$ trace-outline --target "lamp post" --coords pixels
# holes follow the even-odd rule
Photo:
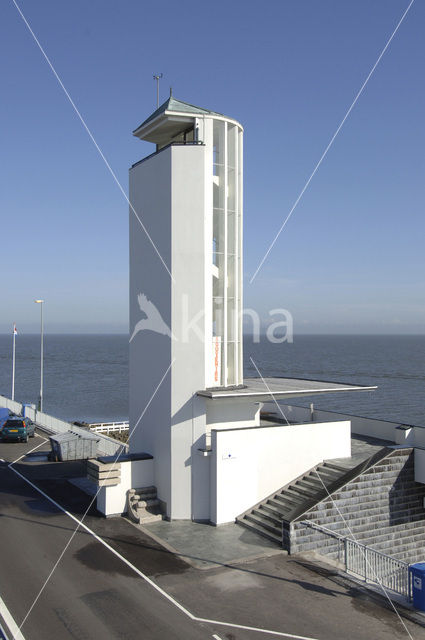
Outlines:
[[[42,413],[43,410],[43,359],[44,355],[43,351],[44,347],[43,342],[44,337],[43,316],[43,306],[44,300],[37,299],[33,302],[40,304],[41,314],[41,336],[40,367],[40,388],[39,409]]]

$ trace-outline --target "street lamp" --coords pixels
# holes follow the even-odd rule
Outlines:
[[[43,410],[43,354],[43,339],[44,335],[43,318],[43,306],[44,300],[40,299],[37,299],[33,302],[40,304],[41,314],[41,344],[40,367],[40,388],[39,409],[42,413]]]

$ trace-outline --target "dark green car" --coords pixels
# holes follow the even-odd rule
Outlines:
[[[29,437],[34,437],[35,433],[35,425],[29,418],[10,418],[4,422],[4,423],[0,433],[2,441],[20,441],[27,442]]]

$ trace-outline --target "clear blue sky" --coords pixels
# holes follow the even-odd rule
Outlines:
[[[265,318],[269,309],[284,307],[293,312],[296,332],[424,332],[425,226],[424,207],[425,131],[424,45],[425,2],[416,1],[253,285],[247,283],[402,14],[408,0],[303,0],[243,1],[204,3],[190,0],[151,2],[98,0],[65,2],[21,0],[19,4],[126,191],[129,165],[151,152],[151,146],[132,137],[131,131],[156,108],[153,72],[164,72],[160,97],[165,101],[171,84],[175,97],[237,118],[245,127],[245,306],[256,308]],[[37,331],[39,308],[32,302],[35,297],[46,298],[46,331],[127,331],[128,245],[128,206],[27,30],[11,0],[3,0],[0,27],[1,103],[1,279],[0,332],[7,332],[14,320],[22,331]]]

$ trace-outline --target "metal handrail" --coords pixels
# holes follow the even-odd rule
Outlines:
[[[378,584],[405,597],[409,602],[412,598],[412,593],[409,564],[374,549],[357,541],[351,537],[347,537],[337,533],[321,525],[307,521],[300,521],[298,524],[317,530],[325,535],[338,540],[338,551],[340,555],[340,543],[343,543],[345,571],[363,579],[367,582]]]

